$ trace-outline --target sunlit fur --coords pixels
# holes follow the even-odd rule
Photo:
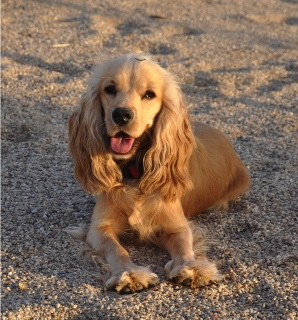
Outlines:
[[[97,201],[86,238],[87,242],[111,265],[111,275],[105,284],[109,288],[113,288],[120,292],[137,291],[157,283],[157,276],[148,269],[136,266],[130,259],[129,255],[119,242],[118,236],[128,229],[135,229],[143,239],[150,239],[165,247],[171,255],[171,260],[165,267],[169,278],[184,284],[189,277],[192,287],[203,283],[221,279],[214,263],[209,261],[202,250],[201,255],[194,255],[192,233],[186,217],[192,216],[212,207],[227,207],[229,202],[247,191],[251,182],[244,166],[226,137],[216,129],[199,123],[191,124],[181,91],[172,75],[147,57],[128,55],[107,62],[97,67],[81,100],[80,108],[71,116],[69,129],[70,137],[70,149],[74,159],[76,177],[86,191],[96,196]],[[109,139],[121,131],[140,141],[130,153],[124,155],[114,154],[109,145]],[[114,108],[130,108],[136,116],[129,125],[120,128],[111,117]],[[141,178],[129,179],[123,175],[125,166],[132,160],[142,166],[143,172]],[[117,94],[113,95],[105,93],[105,87],[110,84],[116,84]],[[155,91],[156,96],[152,99],[144,99],[145,90]]]

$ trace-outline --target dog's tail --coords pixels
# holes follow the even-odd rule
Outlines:
[[[189,221],[189,226],[192,232],[193,240],[193,245],[194,251],[196,256],[205,255],[207,252],[210,246],[214,245],[216,242],[210,237],[206,228],[202,226],[200,226],[194,221]]]
[[[64,229],[63,230],[72,236],[76,239],[86,242],[86,238],[89,227],[89,225],[87,224],[82,224],[78,226],[71,226]]]
[[[111,270],[110,266],[104,262],[104,261],[100,256],[100,255],[93,250],[86,241],[87,233],[89,229],[89,224],[81,224],[78,226],[71,226],[64,229],[62,230],[69,234],[76,239],[81,241],[84,242],[84,243],[81,248],[80,252],[83,257],[87,258],[87,261],[91,262],[97,266],[97,267],[100,266],[100,269],[108,272],[108,275]],[[101,274],[101,278],[105,281],[107,280],[103,273]]]

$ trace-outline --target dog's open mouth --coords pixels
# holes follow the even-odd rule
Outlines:
[[[119,132],[118,134],[113,137],[111,137],[110,144],[110,146],[112,150],[115,154],[119,154],[124,155],[130,153],[133,148],[135,140],[136,139],[123,132]]]

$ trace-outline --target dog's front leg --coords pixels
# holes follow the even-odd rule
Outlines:
[[[161,240],[164,246],[169,252],[171,256],[171,260],[166,264],[165,268],[168,278],[174,282],[190,286],[195,288],[209,284],[211,282],[221,280],[222,276],[220,275],[214,262],[212,262],[204,255],[196,256],[193,249],[193,238],[192,231],[186,218],[185,218],[181,204],[177,202],[174,211],[172,207],[170,211],[166,216],[170,217],[170,213],[174,213],[175,218],[169,218],[163,229],[164,231],[161,236]]]
[[[100,255],[111,268],[111,274],[105,285],[107,289],[114,289],[118,292],[125,293],[140,291],[150,286],[154,286],[159,282],[158,277],[155,273],[151,272],[149,268],[138,266],[133,263],[127,251],[120,243],[118,236],[127,227],[126,218],[112,206],[106,206],[103,201],[97,201],[92,218],[92,221],[87,236],[87,241],[92,248]]]

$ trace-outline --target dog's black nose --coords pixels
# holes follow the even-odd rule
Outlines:
[[[115,123],[120,126],[123,126],[128,124],[132,121],[134,117],[134,113],[131,109],[125,108],[116,108],[112,113],[112,118]]]

